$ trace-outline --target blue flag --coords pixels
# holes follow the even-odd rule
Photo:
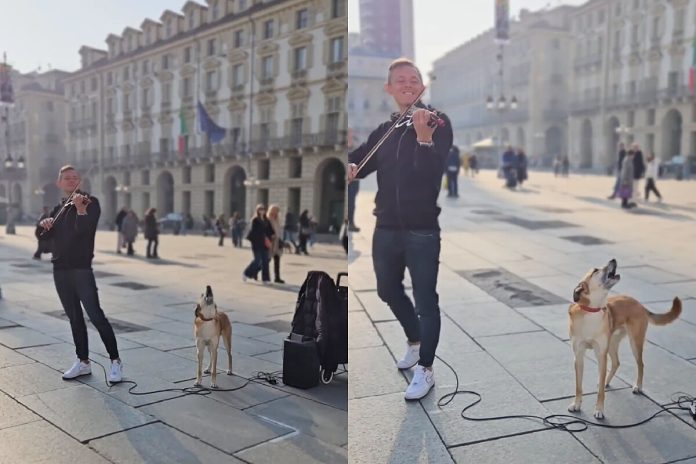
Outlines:
[[[199,128],[203,133],[207,134],[211,143],[218,143],[225,137],[226,131],[225,129],[217,125],[210,117],[207,113],[202,103],[199,100],[197,107],[198,112]]]

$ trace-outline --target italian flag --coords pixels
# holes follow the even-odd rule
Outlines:
[[[696,94],[696,36],[692,46],[692,54],[693,52],[692,60],[692,64],[689,70],[689,88],[691,96]]]
[[[185,156],[188,148],[188,130],[185,117],[184,107],[182,106],[180,110],[179,116],[180,122],[180,133],[178,139],[178,151],[180,156]]]

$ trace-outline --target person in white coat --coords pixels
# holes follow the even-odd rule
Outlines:
[[[658,177],[659,163],[655,156],[654,152],[651,152],[647,158],[646,175],[645,196],[645,200],[648,201],[650,192],[654,192],[657,197],[659,202],[663,201],[660,193],[656,187],[655,182]]]

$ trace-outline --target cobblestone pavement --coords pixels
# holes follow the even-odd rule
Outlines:
[[[24,226],[13,237],[0,232],[0,282],[3,298],[0,302],[0,463],[206,463],[306,463],[347,462],[347,377],[340,374],[332,384],[307,390],[255,382],[235,392],[214,392],[207,396],[184,396],[180,391],[141,396],[129,395],[127,383],[108,388],[101,368],[93,363],[93,374],[76,381],[63,381],[60,375],[75,359],[70,329],[55,292],[48,255],[41,262],[30,259],[35,247],[33,228]],[[161,235],[160,261],[144,260],[144,244],[141,234],[135,257],[115,254],[115,232],[98,231],[94,267],[102,305],[115,329],[124,366],[124,379],[138,382],[136,392],[192,386],[196,368],[193,332],[193,309],[200,294],[211,284],[218,305],[233,320],[233,376],[218,374],[220,389],[238,387],[258,371],[282,371],[282,340],[287,336],[299,288],[308,270],[324,270],[333,276],[347,268],[345,254],[339,245],[316,244],[309,256],[285,255],[282,260],[284,285],[265,286],[241,282],[242,271],[251,259],[250,248],[234,249],[228,240],[221,249],[215,237]],[[106,365],[109,359],[95,329],[89,327],[91,358]]]
[[[587,270],[617,258],[622,279],[614,291],[634,296],[655,312],[667,312],[673,297],[679,295],[685,304],[682,316],[669,326],[649,328],[645,357],[644,396],[631,394],[637,368],[625,340],[620,349],[621,366],[606,399],[606,424],[627,424],[647,417],[672,400],[673,393],[681,391],[696,395],[696,182],[658,181],[665,203],[643,203],[629,212],[621,210],[618,203],[606,200],[614,178],[589,175],[555,179],[551,173],[530,172],[530,181],[519,191],[508,191],[492,171],[482,171],[476,179],[460,177],[460,199],[441,198],[442,253],[438,287],[442,317],[442,329],[438,354],[457,371],[460,389],[478,391],[483,401],[467,413],[475,417],[521,414],[546,415],[565,412],[574,391],[573,357],[568,342],[567,310],[574,287]],[[474,399],[463,394],[441,409],[436,401],[455,387],[455,375],[437,359],[435,365],[436,387],[424,400],[407,404],[402,397],[411,374],[398,372],[394,363],[403,353],[405,338],[388,307],[377,296],[371,259],[372,208],[375,186],[373,178],[361,182],[356,223],[363,229],[352,236],[349,270],[352,276],[350,299],[349,455],[351,463],[612,463],[696,463],[696,422],[684,412],[662,414],[644,426],[620,430],[592,428],[579,434],[547,429],[538,421],[519,419],[476,423],[460,418],[460,411]],[[596,390],[596,362],[590,353],[585,364],[583,418],[591,419]]]

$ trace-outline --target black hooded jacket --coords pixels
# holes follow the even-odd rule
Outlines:
[[[91,269],[94,252],[94,245],[95,235],[101,211],[98,200],[90,195],[91,202],[87,207],[87,215],[78,216],[74,205],[70,205],[54,223],[54,226],[43,236],[51,240],[53,253],[52,262],[55,270],[76,269]],[[49,217],[55,217],[63,204],[55,206]]]
[[[441,188],[442,178],[448,154],[453,142],[452,126],[446,115],[438,112],[439,117],[445,121],[444,125],[437,127],[433,135],[434,147],[421,146],[417,143],[415,130],[410,116],[400,123],[358,174],[358,178],[363,178],[377,170],[378,189],[375,200],[376,227],[390,229],[423,230],[439,230],[438,217],[441,210],[436,203]],[[369,135],[368,140],[349,154],[349,162],[359,164],[387,131],[398,115],[383,123]]]

